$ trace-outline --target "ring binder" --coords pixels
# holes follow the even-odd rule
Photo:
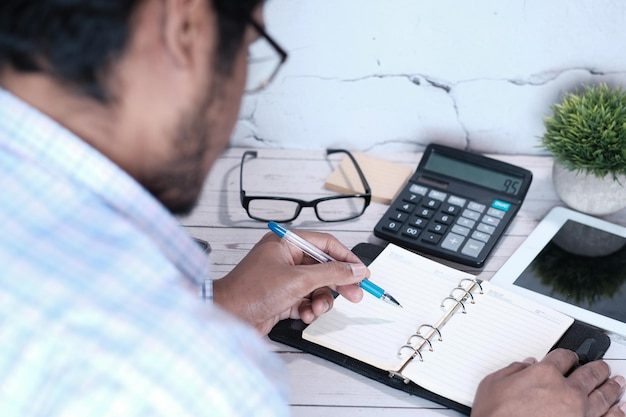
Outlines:
[[[462,287],[462,283],[468,281],[472,283],[472,287],[469,289],[473,289],[475,287],[473,286],[478,286],[480,290],[479,293],[479,294],[483,294],[483,289],[481,283],[482,281],[477,279],[465,278],[464,278],[459,281],[459,287]]]
[[[444,267],[391,245],[376,258],[369,244],[362,244],[356,248],[366,247],[369,259],[377,258],[370,268],[373,273],[379,273],[407,283],[406,297],[418,308],[426,303],[436,309],[440,300],[455,286],[462,287],[473,294],[476,304],[467,303],[468,314],[455,314],[461,308],[458,299],[462,292],[454,291],[457,301],[445,301],[447,308],[437,316],[428,315],[423,317],[439,317],[435,323],[423,318],[415,331],[415,316],[401,317],[403,311],[388,309],[376,304],[361,306],[339,298],[333,309],[310,325],[294,320],[281,321],[270,333],[270,338],[304,350],[399,390],[433,400],[469,415],[476,387],[484,376],[521,358],[530,356],[539,357],[558,346],[577,351],[589,345],[588,340],[593,339],[598,348],[580,356],[586,360],[601,358],[611,342],[603,331],[574,320],[492,284],[461,272],[447,269],[443,272]],[[398,347],[407,338],[406,334],[393,335],[400,323],[403,329],[422,337],[409,337],[412,346]],[[415,283],[415,275],[410,268],[414,266],[419,269],[419,283]],[[507,337],[485,338],[483,332],[500,335]],[[433,353],[423,348],[428,344],[423,338],[431,342]],[[388,333],[389,337],[381,337],[381,329]],[[421,283],[427,284],[430,291],[424,291]],[[388,311],[391,319],[381,320]],[[333,316],[334,323],[323,323]],[[449,320],[449,330],[443,328]],[[422,361],[413,359],[422,357]]]
[[[456,287],[450,292],[450,296],[454,298],[454,292],[457,291],[462,291],[463,295],[459,301],[463,301],[467,299],[468,295],[471,301],[469,301],[473,304],[475,303],[473,295],[471,292],[462,287]]]
[[[419,338],[421,339],[429,345],[429,350],[432,351],[433,351],[433,349],[431,341],[427,338],[418,333],[417,333],[410,336],[407,341],[407,344],[412,345],[412,339],[415,338]]]
[[[460,280],[458,286],[454,288],[450,291],[450,296],[444,298],[441,303],[441,307],[445,307],[446,301],[450,300],[454,301],[453,307],[448,309],[444,315],[435,325],[427,324],[423,324],[418,327],[417,332],[407,338],[407,343],[399,348],[397,353],[398,357],[402,357],[402,351],[407,348],[412,350],[419,354],[421,363],[425,361],[420,351],[427,343],[430,351],[435,351],[430,340],[436,333],[438,336],[438,341],[442,341],[442,335],[439,329],[452,317],[460,305],[463,314],[467,314],[467,310],[463,301],[469,297],[472,305],[476,303],[472,291],[477,287],[480,289],[479,294],[483,294],[482,287],[479,280],[465,278]],[[389,376],[399,376],[408,384],[411,380],[403,376],[402,373],[407,366],[412,362],[416,355],[412,354],[401,366],[399,370]],[[422,335],[420,331],[424,326],[431,329],[426,335]],[[459,298],[453,296],[455,291],[463,291],[463,296]],[[418,338],[423,341],[414,346],[412,343],[412,338]],[[463,286],[463,282],[471,282],[471,285],[467,288]]]
[[[462,308],[462,313],[465,314],[466,314],[466,309],[464,303],[456,298],[452,296],[447,296],[449,297],[444,298],[442,302],[441,303],[441,307],[445,307],[445,302],[448,300],[454,300],[456,305],[460,305]],[[454,306],[452,310],[454,310],[457,308],[455,307]]]
[[[421,329],[422,327],[426,327],[430,328],[435,332],[437,333],[438,337],[438,341],[443,341],[441,333],[439,329],[431,325],[427,324],[423,324],[418,327],[417,332],[419,334],[421,334]]]
[[[406,344],[402,346],[401,346],[398,351],[398,356],[402,356],[402,350],[406,348],[412,350],[414,353],[410,356],[409,360],[411,360],[415,358],[416,354],[420,356],[420,361],[423,361],[423,357],[421,351],[421,344],[419,347],[410,345],[411,344]]]
[[[440,330],[436,326],[428,324],[423,324],[418,327],[417,331],[408,338],[406,344],[401,346],[398,350],[398,356],[402,358],[402,350],[409,349],[415,352],[412,356],[407,359],[407,363],[411,361],[415,358],[415,353],[419,354],[421,362],[425,361],[421,352],[422,348],[427,344],[431,353],[434,349],[430,339],[437,333],[438,341],[442,341],[442,336]],[[446,300],[454,300],[455,306],[461,305],[463,314],[466,314],[466,309],[463,301],[469,297],[472,304],[476,304],[472,291],[478,285],[482,292],[482,288],[477,280],[467,279],[462,279],[457,286],[450,291],[450,295],[442,300],[441,307],[445,307]],[[449,317],[457,308],[455,307],[449,310],[441,321],[441,324],[445,324]],[[422,335],[420,330],[424,327],[432,329],[427,335]],[[453,293],[461,290],[463,295],[459,298],[455,297]],[[472,284],[469,288],[465,288],[462,284],[469,280]],[[414,337],[423,341],[414,346],[413,342]],[[401,375],[401,370],[399,374]]]

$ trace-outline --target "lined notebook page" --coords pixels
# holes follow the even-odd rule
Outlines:
[[[421,351],[424,360],[414,359],[401,373],[424,388],[471,407],[477,386],[484,376],[511,363],[532,356],[542,358],[573,322],[571,318],[483,281],[484,294],[474,291],[475,304],[465,300],[466,315],[459,309],[441,329],[442,341],[432,338],[432,353],[426,345]],[[463,278],[474,278],[472,275],[453,269],[393,245],[389,244],[370,266],[372,274],[370,279],[398,299],[404,309],[394,307],[366,294],[361,303],[353,304],[340,297],[336,300],[334,308],[305,329],[303,338],[357,359],[384,370],[398,371],[406,361],[406,355],[399,357],[398,350],[422,324],[436,324],[454,303],[447,303],[443,309],[441,303]]]
[[[483,295],[475,293],[476,304],[465,303],[467,314],[458,313],[441,329],[443,340],[432,352],[425,350],[423,354],[424,362],[414,361],[403,371],[403,375],[427,389],[471,407],[478,384],[485,376],[510,364],[528,357],[542,358],[573,323],[573,319],[517,295],[501,289],[487,282],[482,282]]]
[[[393,306],[365,293],[361,303],[354,304],[341,297],[336,298],[333,309],[308,326],[303,333],[303,338],[327,347],[382,369],[397,371],[406,360],[398,357],[398,350],[417,329],[420,324],[435,323],[442,315],[443,311],[438,304],[463,278],[474,278],[470,274],[450,268],[432,261],[390,243],[370,266],[371,275],[370,280],[383,288],[397,299],[403,308]]]

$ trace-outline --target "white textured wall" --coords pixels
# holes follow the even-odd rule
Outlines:
[[[533,154],[544,152],[537,145],[543,132],[543,119],[550,111],[550,105],[581,83],[607,82],[613,85],[626,84],[626,0],[485,0],[481,1],[423,0],[269,0],[266,6],[267,29],[289,52],[289,59],[275,82],[265,91],[246,97],[233,137],[233,146],[285,148],[312,148],[341,146],[356,150],[421,150],[423,145],[434,141],[481,152]]]

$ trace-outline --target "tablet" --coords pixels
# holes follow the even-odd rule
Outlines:
[[[562,207],[555,207],[547,215],[490,281],[544,304],[584,322],[626,337],[626,227],[618,225]]]

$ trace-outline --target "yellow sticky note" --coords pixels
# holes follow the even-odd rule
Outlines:
[[[390,204],[398,194],[411,176],[415,169],[411,167],[404,165],[371,157],[363,154],[354,153],[353,155],[361,168],[372,190],[372,200],[388,204]],[[345,193],[359,193],[364,192],[361,181],[352,161],[347,156],[342,159],[339,165],[326,180],[325,187],[330,190]]]

